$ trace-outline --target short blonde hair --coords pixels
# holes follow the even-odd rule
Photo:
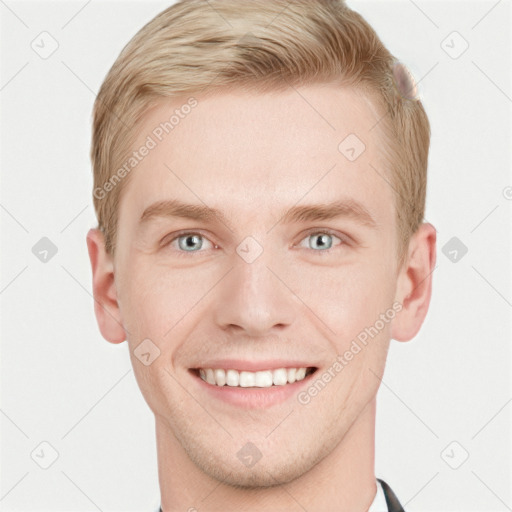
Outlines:
[[[383,138],[382,150],[395,196],[395,203],[401,262],[408,241],[423,220],[425,206],[427,165],[430,140],[430,125],[422,104],[411,92],[415,86],[397,66],[397,61],[362,16],[348,7],[343,0],[208,0],[181,0],[160,13],[141,29],[124,48],[104,80],[94,104],[91,157],[94,176],[93,200],[100,230],[104,233],[106,252],[115,254],[120,199],[131,175],[124,171],[122,180],[116,172],[126,158],[137,134],[137,126],[144,114],[159,101],[222,88],[241,87],[257,91],[282,90],[289,86],[333,82],[359,88],[371,97],[382,115],[377,127]],[[404,82],[410,90],[404,91]]]

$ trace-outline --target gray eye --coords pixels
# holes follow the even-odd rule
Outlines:
[[[333,246],[333,239],[338,239],[338,245],[343,245],[344,240],[327,230],[320,230],[315,232],[311,232],[301,241],[300,246],[309,249],[323,249],[321,250],[317,250],[314,252],[328,252]]]
[[[186,234],[178,237],[178,243],[179,247],[185,251],[191,252],[197,249],[201,249],[203,244],[202,236],[196,235]]]
[[[333,235],[326,233],[314,233],[316,234],[309,235],[309,239],[313,241],[311,245],[311,249],[312,248],[328,249],[332,247],[332,241]]]

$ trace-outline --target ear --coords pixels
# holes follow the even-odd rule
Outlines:
[[[402,309],[393,320],[391,332],[391,337],[398,341],[409,341],[417,334],[426,316],[430,302],[432,286],[432,273],[435,267],[436,259],[436,230],[430,223],[423,223],[413,235],[410,240],[406,259],[402,267],[399,271],[395,300],[402,304]]]
[[[95,313],[99,328],[102,335],[106,340],[112,343],[121,343],[127,338],[122,324],[120,311],[117,298],[117,293],[114,278],[114,268],[112,258],[105,250],[104,237],[103,233],[98,229],[90,229],[86,238],[93,277],[93,292]]]

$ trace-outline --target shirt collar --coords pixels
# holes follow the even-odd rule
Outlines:
[[[373,501],[368,510],[368,512],[388,512],[388,509],[383,488],[379,480],[376,480],[377,490]]]

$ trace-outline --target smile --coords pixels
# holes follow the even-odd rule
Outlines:
[[[319,368],[315,366],[309,366],[303,361],[270,360],[258,362],[247,360],[224,360],[212,361],[196,367],[189,368],[189,372],[196,384],[191,384],[197,393],[198,398],[203,393],[215,403],[224,403],[231,407],[254,410],[261,410],[273,407],[295,399],[300,390],[305,387]]]
[[[308,366],[299,368],[279,368],[271,370],[265,370],[253,372],[249,371],[240,371],[233,369],[198,369],[199,376],[205,382],[214,386],[223,386],[249,388],[247,387],[266,388],[276,386],[282,386],[302,380],[316,369]]]

